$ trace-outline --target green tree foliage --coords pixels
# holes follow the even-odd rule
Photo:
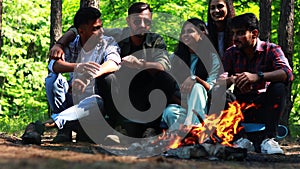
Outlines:
[[[73,19],[76,12],[80,7],[80,0],[63,0],[62,8],[63,12],[62,13],[62,28],[63,32],[66,32],[73,24]]]
[[[25,125],[34,120],[46,118],[47,113],[47,102],[45,94],[44,79],[47,75],[46,62],[45,62],[49,48],[50,39],[49,41],[50,0],[45,0],[41,1],[35,0],[12,0],[3,2],[3,14],[2,41],[3,39],[2,53],[0,59],[0,106],[0,131],[8,131],[12,132],[22,130]]]
[[[291,111],[290,119],[290,123],[292,124],[296,124],[300,125],[300,97],[299,93],[300,87],[300,26],[299,28],[300,22],[300,13],[299,15],[300,7],[300,1],[298,0],[296,0],[295,3],[295,7],[294,34],[294,46],[293,65],[293,71],[295,79],[292,85],[292,99],[293,107]]]
[[[0,60],[0,131],[8,131],[12,132],[22,130],[28,122],[47,118],[47,102],[45,93],[44,80],[47,75],[47,63],[50,40],[50,0],[7,0],[3,2],[3,20],[2,39],[3,39],[2,54]],[[207,22],[207,0],[161,0],[159,1],[141,0],[150,4],[154,11],[152,30],[162,35],[168,46],[168,51],[171,53],[176,45],[182,22],[192,17],[197,17]],[[300,30],[299,26],[300,22],[299,10],[300,4],[299,0],[295,0],[295,41],[293,62],[295,78],[292,90],[292,98],[294,105],[290,117],[291,124],[300,124],[300,96],[297,94],[300,87],[299,71],[300,71],[299,59],[300,43]],[[103,22],[105,28],[120,27],[126,26],[127,9],[135,0],[100,0],[100,7]],[[63,0],[62,22],[64,33],[73,23],[73,18],[80,5],[80,0]],[[237,15],[247,12],[254,12],[259,18],[259,1],[237,0],[234,4]],[[278,43],[277,31],[280,13],[280,0],[273,0],[272,9],[272,23],[271,42]]]
[[[44,79],[47,75],[47,71],[45,68],[45,63],[41,62],[34,62],[34,58],[26,59],[20,58],[14,59],[10,59],[2,57],[0,59],[0,79],[1,83],[0,98],[0,131],[17,131],[21,129],[21,127],[36,119],[44,119],[47,114],[47,101],[45,95]]]
[[[3,56],[13,59],[18,58],[34,58],[35,61],[43,61],[47,56],[48,51],[49,47],[49,34],[50,4],[50,0],[11,0],[3,2],[3,28],[2,33],[3,37],[3,46],[2,48]]]

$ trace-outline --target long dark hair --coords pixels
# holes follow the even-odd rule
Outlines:
[[[190,65],[190,55],[189,48],[191,48],[187,46],[180,40],[175,50],[174,54],[178,56],[181,59],[188,65]],[[197,18],[191,18],[184,22],[183,26],[182,27],[180,36],[181,38],[181,35],[186,24],[187,25],[189,23],[193,24],[196,28],[198,32],[203,31],[208,37],[208,30],[204,22],[201,20]],[[198,49],[193,49],[196,50]],[[195,52],[196,54],[196,51]]]
[[[180,76],[181,81],[185,79],[188,75],[186,75],[187,73],[180,72],[181,68],[185,66],[181,65],[183,64],[187,65],[190,69],[191,59],[190,47],[184,44],[183,42],[179,41],[179,42],[174,52],[174,59],[172,63],[172,69],[179,73],[177,73],[173,72],[178,75],[175,76]],[[211,69],[212,59],[210,56],[210,53],[205,51],[199,51],[201,50],[199,46],[201,42],[199,40],[197,47],[194,49],[192,49],[195,53],[200,58],[198,61],[196,65],[196,70],[195,74],[199,77],[204,80],[206,80],[208,76],[208,72],[206,69]],[[182,34],[184,27],[189,23],[193,24],[196,28],[199,33],[202,32],[202,36],[204,36],[205,35],[208,41],[209,42],[210,42],[209,37],[208,30],[205,23],[201,20],[197,18],[193,18],[186,20],[182,27],[181,34]],[[201,53],[201,56],[198,55]]]
[[[225,50],[232,45],[233,45],[232,38],[232,34],[230,28],[230,20],[235,16],[235,12],[232,0],[224,0],[225,4],[226,2],[227,10],[227,15],[225,18],[224,24],[227,24],[225,25],[224,38],[224,50]],[[209,0],[208,7],[208,15],[207,13],[208,19],[207,26],[210,36],[212,42],[217,51],[219,51],[218,46],[218,34],[217,27],[214,20],[211,18],[210,11],[210,5],[212,0]]]

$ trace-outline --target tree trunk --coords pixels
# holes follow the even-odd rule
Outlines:
[[[51,17],[50,32],[50,50],[55,43],[62,35],[62,0],[51,0],[51,14],[50,19]],[[51,112],[49,104],[48,106],[48,113],[49,117],[51,116]]]
[[[50,49],[54,44],[62,35],[62,0],[51,0],[51,18],[50,35]]]
[[[2,49],[1,50],[2,47],[2,8],[3,0],[0,0],[0,55],[1,57]]]
[[[98,9],[99,9],[100,0],[80,0],[80,7],[90,7],[88,6],[94,7]]]
[[[278,42],[282,49],[289,62],[290,66],[293,68],[293,64],[292,60],[293,56],[294,42],[293,38],[294,36],[294,0],[281,0],[280,18],[279,22],[278,33]],[[285,109],[281,118],[281,123],[285,125],[288,125],[289,120],[290,112],[292,108],[291,95],[291,83],[290,83],[287,88],[288,89],[287,102]]]
[[[270,41],[271,23],[271,18],[272,20],[271,14],[271,10],[272,0],[260,0],[260,33],[259,38],[264,41]]]

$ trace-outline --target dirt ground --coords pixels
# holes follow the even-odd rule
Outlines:
[[[240,168],[238,169],[261,168],[265,169],[278,168],[284,169],[291,168],[300,168],[300,140],[291,141],[285,140],[281,141],[280,144],[285,151],[285,155],[265,155],[257,153],[247,153],[247,157],[243,161],[231,160],[210,160],[206,158],[190,159],[168,158],[160,155],[158,156],[146,158],[139,158],[132,156],[116,156],[106,151],[99,145],[87,143],[78,143],[52,144],[49,140],[53,139],[53,132],[51,133],[46,133],[43,137],[43,143],[41,146],[33,145],[21,145],[20,138],[2,133],[0,133],[0,168],[3,169],[50,169],[54,168],[59,169],[68,169],[72,168],[79,169],[85,168],[90,169],[150,169],[192,169],[196,168],[217,169],[229,169]]]

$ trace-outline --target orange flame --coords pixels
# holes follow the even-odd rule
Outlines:
[[[216,119],[216,114],[213,114],[206,117],[201,124],[193,126],[187,127],[181,127],[180,130],[188,130],[188,134],[183,138],[176,136],[173,141],[169,144],[169,148],[177,148],[186,145],[200,144],[204,142],[204,140],[210,137],[212,141],[228,146],[232,146],[231,142],[232,142],[235,135],[244,128],[239,124],[244,120],[244,117],[242,111],[256,105],[252,104],[249,105],[243,104],[240,105],[237,101],[233,101],[235,102],[229,103],[229,109],[221,111],[221,113]]]
[[[220,121],[216,127],[215,135],[216,134],[220,140],[222,140],[221,144],[229,146],[232,146],[232,144],[230,143],[233,139],[235,134],[236,134],[243,129],[243,127],[238,125],[244,120],[244,118],[242,112],[242,107],[244,107],[244,103],[243,105],[241,105],[236,101],[232,103],[229,103],[229,107],[228,110],[223,110],[220,115],[219,117]],[[214,137],[211,137],[215,142]]]
[[[174,141],[170,144],[169,148],[174,149],[174,148],[178,148],[181,144],[181,140],[182,138],[177,135]]]

